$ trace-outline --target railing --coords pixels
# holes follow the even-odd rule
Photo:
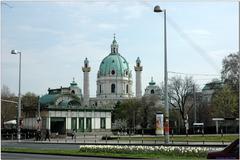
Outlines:
[[[71,136],[65,136],[59,135],[52,137],[50,137],[50,142],[53,143],[70,143],[93,144],[125,144],[132,145],[139,144],[137,145],[146,144],[153,145],[164,144],[164,135],[143,135],[145,134],[137,135],[130,135],[132,134],[124,135],[113,135],[107,134],[103,136],[102,135],[94,134],[89,135],[85,134],[81,134],[83,135]],[[238,134],[232,134],[234,135],[227,134],[223,134],[223,133],[216,135],[206,135],[203,133],[200,135],[177,135],[171,134],[169,144],[174,144],[195,145],[193,144],[200,145],[207,145],[209,144],[224,145],[228,144],[236,138],[238,137]],[[36,134],[24,133],[25,134],[21,134],[21,140],[24,142],[36,142],[49,143],[49,139],[45,139],[45,136],[41,136],[37,141]],[[1,135],[2,140],[8,140],[12,141],[17,140],[17,134],[15,133],[5,133]]]

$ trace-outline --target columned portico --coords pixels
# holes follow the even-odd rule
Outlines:
[[[56,127],[58,124],[56,123],[66,123],[62,125],[66,127],[65,128],[61,128],[67,131],[65,132],[72,132],[74,128],[72,127],[74,126],[72,123],[74,118],[75,119],[76,119],[77,128],[76,132],[87,132],[89,133],[94,132],[92,133],[97,132],[100,134],[100,132],[105,132],[103,133],[109,132],[110,134],[111,130],[111,112],[108,111],[110,110],[102,109],[91,109],[85,110],[81,109],[83,110],[73,111],[49,111],[49,117],[47,118],[49,122],[49,124],[53,123]],[[47,128],[56,132],[57,128],[52,128],[55,127],[50,125],[48,127],[50,128]],[[73,117],[66,116],[67,115],[77,115]],[[61,133],[61,129],[60,130],[59,128],[59,133]]]

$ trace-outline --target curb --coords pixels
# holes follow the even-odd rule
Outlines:
[[[104,158],[108,159],[107,158],[115,159],[113,158],[122,159],[149,159],[147,158],[141,158],[125,157],[121,157],[115,156],[117,157],[111,156],[104,156],[98,155],[100,156],[94,155],[78,155],[74,154],[76,155],[72,154],[62,154],[46,153],[42,153],[26,152],[10,151],[1,151],[1,153],[14,153],[29,154],[34,154],[49,155],[63,156],[67,156],[80,157],[93,157]]]

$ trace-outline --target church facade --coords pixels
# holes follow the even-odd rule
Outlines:
[[[83,68],[82,66],[83,76],[83,92],[74,80],[71,82],[69,87],[62,87],[55,89],[48,89],[48,93],[40,98],[41,114],[41,128],[46,129],[50,129],[52,133],[57,132],[62,134],[74,131],[82,133],[93,133],[104,134],[111,133],[111,113],[116,103],[120,101],[132,98],[140,98],[142,97],[141,74],[143,68],[139,57],[137,58],[135,67],[134,67],[136,75],[136,97],[133,94],[132,87],[133,83],[132,78],[132,72],[127,61],[119,52],[119,47],[114,35],[114,38],[111,47],[111,52],[101,61],[97,75],[96,85],[97,85],[96,97],[90,97],[89,82],[89,74],[91,70],[89,59],[85,58]]]

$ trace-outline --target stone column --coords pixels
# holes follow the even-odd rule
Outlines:
[[[137,98],[141,98],[142,96],[142,91],[141,76],[142,69],[143,67],[141,66],[141,62],[139,58],[139,56],[136,61],[136,66],[133,68],[135,68],[136,76],[136,96]]]
[[[89,65],[89,62],[87,58],[85,58],[84,63],[84,67],[82,67],[82,70],[84,74],[83,75],[84,77],[83,90],[84,106],[88,106],[89,104],[89,73],[91,69]]]

